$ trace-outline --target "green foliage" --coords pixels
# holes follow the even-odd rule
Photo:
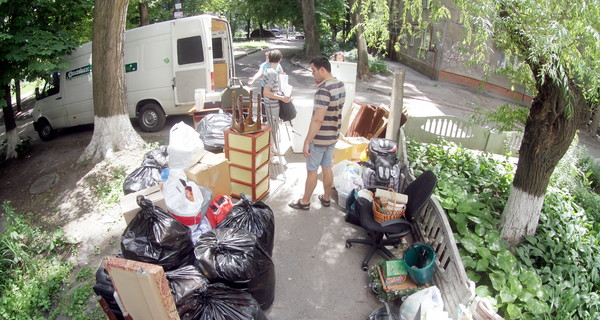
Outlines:
[[[567,190],[581,206],[588,213],[592,219],[600,221],[600,196],[599,192],[600,180],[600,163],[589,154],[585,148],[579,147],[575,141],[571,146],[557,166],[554,173],[551,178],[553,184],[563,190]]]
[[[514,131],[521,131],[525,124],[526,119],[529,113],[529,109],[525,107],[516,105],[506,104],[496,109],[488,109],[480,107],[476,107],[474,112],[470,117],[470,121],[475,124],[485,127],[488,127],[499,132]]]
[[[80,22],[85,19],[91,19],[93,0],[42,0],[36,1],[12,0],[0,2],[0,14],[3,18],[3,22],[0,26],[0,35],[2,42],[0,49],[0,77],[0,84],[8,84],[12,79],[35,78],[57,68],[63,55],[69,53],[81,40],[73,30],[78,29]]]
[[[468,31],[466,41],[474,46],[473,55],[479,62],[486,58],[485,52],[490,49],[487,44],[490,40],[509,57],[515,57],[529,66],[529,76],[535,79],[536,84],[540,85],[547,81],[552,81],[562,88],[564,98],[574,94],[568,88],[570,81],[575,81],[583,88],[597,88],[600,82],[599,78],[600,45],[598,39],[600,25],[597,19],[600,9],[595,1],[593,5],[585,1],[572,1],[566,7],[564,1],[525,1],[509,2],[493,0],[475,2],[457,1],[457,5],[461,10],[461,19]],[[565,109],[572,111],[569,100]]]
[[[369,54],[368,56],[369,70],[371,73],[378,74],[386,74],[390,73],[388,68],[384,61],[380,58]],[[358,59],[358,53],[357,49],[353,49],[348,52],[344,53],[347,61],[352,61],[356,62]]]
[[[71,264],[60,260],[58,254],[67,248],[61,231],[50,233],[30,225],[23,216],[15,213],[9,202],[4,202],[3,207],[7,221],[7,229],[0,236],[0,318],[7,319],[43,319],[45,313],[49,311],[53,302],[72,270]]]
[[[21,139],[20,143],[16,146],[15,150],[17,153],[17,157],[21,158],[27,154],[31,151],[31,142],[32,138],[29,136],[25,137],[27,138]]]
[[[553,319],[557,318],[590,319],[600,312],[600,302],[598,294],[600,283],[600,249],[598,245],[600,226],[597,212],[582,210],[583,200],[569,194],[569,185],[560,182],[557,177],[553,177],[553,186],[548,190],[536,237],[527,237],[524,243],[509,251],[498,230],[499,220],[511,186],[514,168],[510,163],[452,145],[422,145],[412,141],[408,146],[409,156],[416,171],[430,169],[438,175],[438,185],[436,193],[440,198],[440,203],[448,214],[465,268],[469,277],[478,284],[477,294],[493,301],[505,319]],[[582,181],[586,175],[578,173],[581,169],[581,161],[571,158],[567,165],[557,167],[558,177],[572,176]]]

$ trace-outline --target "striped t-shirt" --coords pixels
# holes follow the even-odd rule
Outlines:
[[[336,143],[338,138],[342,120],[342,110],[344,105],[346,93],[344,83],[334,78],[331,78],[319,84],[314,100],[314,108],[326,108],[327,110],[323,121],[319,130],[315,136],[313,142],[315,145],[326,146],[332,145]]]

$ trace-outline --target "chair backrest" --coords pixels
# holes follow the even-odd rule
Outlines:
[[[408,200],[405,217],[409,222],[413,222],[417,217],[422,208],[433,192],[437,182],[437,178],[433,172],[429,171],[425,171],[411,183],[406,188],[406,189],[402,192],[408,196]]]

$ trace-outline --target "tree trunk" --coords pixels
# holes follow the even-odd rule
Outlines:
[[[18,112],[22,112],[23,111],[22,109],[21,90],[20,82],[19,80],[15,80],[14,90],[15,94],[16,104],[16,108]]]
[[[248,40],[250,39],[251,29],[251,21],[249,18],[247,21],[247,34],[246,39]]]
[[[141,1],[138,3],[139,7],[140,21],[140,26],[144,26],[149,24],[149,18],[148,7],[148,3],[145,1]]]
[[[16,127],[16,123],[14,115],[14,111],[12,107],[10,84],[6,84],[2,86],[3,98],[5,104],[3,108],[3,112],[4,120],[6,131],[6,159],[16,158],[17,156],[16,147],[20,141]]]
[[[80,157],[80,161],[91,159],[95,161],[110,157],[115,150],[129,150],[141,147],[144,143],[140,136],[132,127],[127,110],[126,89],[124,63],[124,40],[125,20],[128,0],[120,0],[110,1],[96,0],[94,10],[92,53],[93,77],[93,95],[95,116],[94,121],[95,126],[92,140]]]
[[[572,98],[571,102],[573,106],[572,116],[569,116],[565,109],[568,103],[562,95],[563,89],[548,77],[542,85],[538,85],[538,93],[532,104],[529,117],[527,118],[523,140],[519,152],[519,160],[510,195],[502,216],[502,226],[501,237],[513,245],[519,244],[524,235],[534,236],[538,225],[540,213],[549,181],[554,169],[569,148],[578,128],[590,117],[590,107],[584,100],[583,95],[578,86],[573,83],[569,83],[569,91]]]
[[[350,0],[349,3],[351,8],[355,8],[354,9],[351,14],[354,25],[357,26],[356,32],[357,46],[358,59],[357,66],[357,77],[364,80],[369,77],[368,49],[366,41],[364,34],[363,19],[361,13],[361,4],[360,0]]]
[[[598,134],[598,130],[600,125],[600,106],[596,106],[595,110],[593,114],[592,120],[588,128],[588,132],[594,136]]]
[[[318,33],[315,12],[314,0],[301,0],[304,30],[305,36],[304,52],[305,56],[311,58],[316,57],[321,55],[321,50],[319,42],[319,35]]]

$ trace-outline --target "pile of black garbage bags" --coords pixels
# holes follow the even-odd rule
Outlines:
[[[274,243],[274,216],[270,207],[259,201],[253,202],[242,195],[242,199],[232,208],[224,219],[213,229],[198,236],[194,240],[190,228],[182,224],[169,213],[141,196],[136,199],[141,209],[128,225],[121,237],[122,257],[129,259],[163,266],[179,314],[181,319],[267,319],[264,312],[273,304],[275,289],[275,271],[271,256]],[[98,270],[97,279],[106,278],[102,270]]]

